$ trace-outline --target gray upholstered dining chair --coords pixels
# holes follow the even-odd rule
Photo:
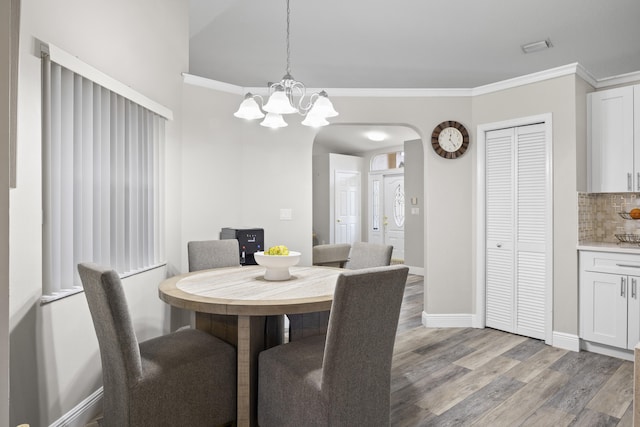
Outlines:
[[[223,239],[221,240],[195,241],[191,241],[187,243],[188,259],[190,272],[208,269],[224,267],[240,266],[239,247],[238,239]]]
[[[181,330],[170,334],[139,342],[135,334],[122,285],[117,272],[90,263],[82,263],[78,268],[98,340],[101,358],[104,393],[103,402],[104,415],[102,425],[106,427],[121,427],[197,425],[217,426],[232,422],[236,419],[236,353],[232,346],[204,332],[195,329]]]
[[[312,261],[313,265],[327,266],[343,268],[348,260],[351,247],[350,243],[345,243],[341,244],[321,244],[312,247]]]
[[[364,242],[355,242],[350,248],[348,260],[345,266],[348,269],[359,269],[390,265],[393,248],[393,245],[388,245]],[[323,312],[318,312],[288,315],[289,321],[289,341],[293,341],[303,337],[326,333],[328,325],[329,314],[328,310]],[[315,263],[315,251],[314,253],[314,265]]]
[[[338,277],[334,295],[327,334],[308,337],[263,351],[259,356],[258,395],[258,422],[261,427],[312,426],[388,426],[390,411],[390,382],[393,348],[408,270],[407,266],[398,265],[345,272]]]
[[[329,311],[318,312],[299,314],[291,314],[287,315],[289,322],[289,340],[292,341],[307,336],[316,335],[326,333],[328,324]],[[351,245],[347,243],[343,244],[324,244],[313,246],[313,252],[312,261],[313,265],[332,267],[344,268],[349,256]]]
[[[354,242],[351,248],[349,259],[346,265],[346,269],[357,269],[368,268],[378,266],[390,266],[393,249],[393,245],[389,245],[365,242]]]

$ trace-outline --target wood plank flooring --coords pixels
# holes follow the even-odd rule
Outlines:
[[[392,372],[391,413],[391,427],[425,426],[554,426],[632,426],[633,363],[593,353],[583,352],[576,353],[547,346],[541,341],[490,329],[457,328],[435,329],[426,328],[420,323],[423,306],[423,277],[411,275],[407,283],[395,345]]]
[[[530,426],[549,427],[575,426],[580,427],[632,426],[633,363],[619,359],[586,352],[575,353],[547,346],[544,342],[490,329],[456,328],[429,329],[420,324],[423,307],[423,276],[410,275],[405,291],[394,351],[391,390],[391,427],[483,426],[500,427]],[[99,427],[100,418],[87,426]]]

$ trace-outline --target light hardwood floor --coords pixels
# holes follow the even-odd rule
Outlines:
[[[614,358],[586,352],[572,352],[551,347],[540,341],[491,329],[458,328],[430,329],[421,325],[421,315],[423,308],[423,281],[421,276],[410,276],[406,287],[394,353],[392,372],[391,415],[391,426],[542,426],[632,426],[633,363]]]
[[[421,325],[421,314],[423,310],[423,277],[412,275],[408,279],[397,333],[392,370],[391,411],[391,427],[488,426],[494,427],[537,426],[552,427],[573,426],[632,426],[633,363],[588,352],[575,353],[550,347],[540,341],[489,329],[458,328],[430,329]],[[97,427],[101,424],[97,420],[88,426]]]

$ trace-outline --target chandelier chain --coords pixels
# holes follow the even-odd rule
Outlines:
[[[287,75],[290,75],[290,9],[289,0],[286,0],[286,71]]]
[[[327,118],[337,116],[338,112],[333,107],[325,91],[307,95],[305,85],[291,76],[291,65],[290,58],[291,54],[290,37],[290,0],[286,0],[286,73],[279,82],[269,82],[269,97],[266,104],[261,95],[254,95],[248,92],[234,116],[251,120],[264,117],[264,121],[260,125],[275,128],[287,126],[287,123],[283,120],[282,115],[296,113],[307,117],[302,121],[302,125],[316,127],[329,125]],[[257,101],[263,106],[260,106]]]

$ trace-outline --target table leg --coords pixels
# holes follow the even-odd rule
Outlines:
[[[237,427],[257,426],[257,390],[258,358],[259,352],[265,348],[264,337],[265,318],[258,316],[238,316],[237,375]]]
[[[283,333],[283,316],[270,316],[266,318],[261,316],[238,316],[218,315],[196,312],[196,328],[210,333],[234,345],[237,350],[237,427],[257,426],[257,394],[258,358],[260,351],[282,343]]]

